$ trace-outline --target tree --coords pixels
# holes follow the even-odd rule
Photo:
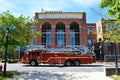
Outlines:
[[[120,32],[120,23],[119,23],[115,20],[104,20],[103,23],[104,28],[105,26],[105,30],[103,35],[105,43],[106,42],[110,42],[119,44],[120,42],[120,34],[119,36]]]
[[[9,43],[8,41],[10,51],[15,50],[13,49],[17,46],[21,46],[28,45],[30,43],[30,39],[33,38],[35,38],[38,34],[39,36],[39,32],[34,32],[31,30],[31,26],[36,24],[37,22],[38,21],[33,18],[27,17],[26,17],[22,15],[21,15],[17,17],[13,15],[8,11],[1,13],[0,16],[0,51],[4,51],[5,41],[5,32],[6,28],[10,27],[8,28],[10,29],[9,36],[9,41],[8,39]]]
[[[105,41],[110,42],[114,43],[113,44],[114,55],[115,57],[114,56],[115,62],[115,67],[116,71],[115,69],[115,74],[118,75],[118,65],[117,60],[116,47],[116,43],[119,44],[120,42],[120,34],[119,36],[120,32],[120,22],[119,24],[120,18],[120,0],[102,0],[100,6],[102,8],[103,8],[107,7],[108,11],[107,9],[109,16],[112,16],[114,20],[110,20],[106,21],[106,19],[104,24],[105,28],[105,33],[103,35],[105,36],[103,36],[105,39]]]
[[[109,15],[114,17],[116,19],[120,19],[120,0],[102,0],[100,4],[100,7],[103,8],[107,8],[108,10],[107,11]]]
[[[104,20],[104,24],[103,22],[105,29],[105,33],[104,31],[103,37],[104,37],[106,42],[120,43],[120,35],[117,34],[120,34],[120,22],[119,24],[120,18],[120,0],[102,0],[100,4],[100,7],[103,8],[107,8],[107,11],[110,18],[112,17],[112,20],[108,19],[110,20]]]

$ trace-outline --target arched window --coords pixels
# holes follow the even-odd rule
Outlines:
[[[56,45],[61,45],[59,46],[64,45],[65,45],[65,26],[62,22],[58,22],[60,23],[56,24]]]
[[[87,34],[91,34],[90,27],[91,26],[87,26]]]
[[[88,38],[87,42],[88,44],[88,46],[92,46],[92,39]]]
[[[46,24],[45,22],[42,26],[42,37],[41,35],[42,39],[42,45],[51,45],[51,25],[50,24],[46,22]]]
[[[79,32],[79,25],[75,22],[74,22],[70,24],[70,45],[80,45]]]

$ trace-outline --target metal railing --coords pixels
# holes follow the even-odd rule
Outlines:
[[[115,67],[116,63],[115,65],[115,55],[105,55],[104,58],[105,66],[108,67]],[[120,55],[117,55],[117,59],[118,67],[120,67]]]

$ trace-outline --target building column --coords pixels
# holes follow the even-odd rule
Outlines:
[[[79,26],[79,39],[80,45],[83,45],[83,31],[82,26]]]
[[[56,39],[55,41],[56,37],[56,35],[55,37],[56,33],[55,30],[56,32],[55,26],[53,26],[50,28],[52,29],[51,32],[52,37],[51,35],[52,40],[51,38],[52,43],[51,41],[53,47],[54,46],[56,45]]]
[[[86,25],[83,29],[84,32],[82,33],[84,34],[83,37],[84,35],[83,43],[86,47],[87,45],[87,36],[86,27]]]
[[[36,45],[40,45],[41,43],[41,35],[39,35],[33,40],[35,40],[34,43]],[[37,24],[36,26],[35,24],[35,31],[38,31],[36,32],[41,31],[41,26]]]
[[[41,32],[39,36],[38,35],[39,45],[43,44],[42,43],[42,26],[39,26],[39,31]]]
[[[66,36],[65,34],[66,38],[65,36],[66,40],[66,45],[70,45],[70,28],[71,27],[67,26],[65,28]]]
[[[80,36],[79,34],[80,40],[80,45],[84,45],[87,46],[87,38],[86,27],[79,26],[79,32]]]

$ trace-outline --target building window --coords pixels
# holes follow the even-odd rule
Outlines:
[[[51,30],[47,30],[46,33],[46,45],[51,45]]]
[[[101,33],[101,28],[102,27],[98,26],[98,32]]]
[[[75,45],[75,31],[74,30],[70,30],[70,45]]]
[[[88,46],[92,46],[92,39],[88,38],[87,42],[88,44]]]
[[[56,26],[56,45],[60,46],[65,45],[65,25],[64,24],[60,22],[60,24],[59,22]]]
[[[108,46],[112,46],[112,43],[110,42],[108,42]]]
[[[87,28],[87,34],[91,34],[91,31],[89,25]]]
[[[46,22],[46,24],[45,22],[42,26],[42,37],[41,35],[42,39],[42,43],[40,44],[45,45],[51,45],[51,25],[50,24]]]
[[[57,41],[57,45],[64,45],[65,44],[65,40],[64,35],[65,34],[63,30],[58,30],[56,34]]]
[[[74,22],[70,24],[70,45],[80,45],[79,30],[79,25],[75,22]]]

